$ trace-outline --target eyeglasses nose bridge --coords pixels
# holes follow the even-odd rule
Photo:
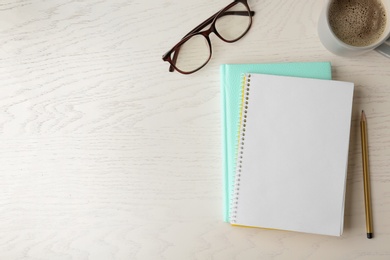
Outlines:
[[[212,46],[210,37],[209,37],[212,32],[215,32],[210,28],[207,30],[200,33],[205,37],[207,42],[209,46],[209,56],[207,60],[202,67],[206,65],[210,60],[212,56]]]
[[[208,40],[210,47],[211,45],[211,43],[210,34],[213,33],[221,40],[225,42],[227,42],[219,33],[216,28],[215,21],[218,17],[219,16],[217,16],[211,25],[210,28],[201,32],[200,33]]]
[[[209,42],[211,46],[210,38],[210,34],[212,33],[215,33],[215,27],[212,25],[209,29],[199,32],[199,34],[203,35]]]

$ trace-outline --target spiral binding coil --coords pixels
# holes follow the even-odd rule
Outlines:
[[[240,128],[238,139],[238,147],[236,156],[237,160],[235,171],[235,179],[233,187],[232,196],[231,206],[230,211],[230,222],[234,224],[236,220],[238,208],[238,198],[240,190],[240,186],[242,165],[244,151],[245,135],[246,126],[248,113],[249,101],[250,84],[250,80],[251,74],[247,74],[242,76],[242,99],[241,103],[240,124]]]

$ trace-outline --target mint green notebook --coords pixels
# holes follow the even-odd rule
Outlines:
[[[241,86],[242,74],[247,73],[256,73],[276,75],[323,79],[331,79],[331,64],[328,62],[301,62],[299,63],[282,63],[260,64],[222,64],[220,68],[221,84],[222,125],[223,168],[224,180],[224,221],[229,222],[230,212],[230,201],[234,178],[238,131],[239,127],[239,113],[241,93]]]

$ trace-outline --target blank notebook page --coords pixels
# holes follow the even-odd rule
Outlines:
[[[347,82],[254,74],[246,76],[241,122],[234,192],[232,207],[232,224],[340,236],[343,229],[345,190],[354,83]]]

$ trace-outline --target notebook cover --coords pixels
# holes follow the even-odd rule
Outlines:
[[[225,222],[229,222],[230,210],[230,204],[231,194],[234,176],[236,147],[239,124],[240,102],[241,92],[241,78],[244,73],[259,73],[275,75],[279,75],[323,79],[331,79],[331,66],[330,62],[299,62],[295,63],[280,63],[258,64],[222,64],[220,68],[222,119],[221,123],[222,125],[223,172],[224,205],[223,207],[224,211],[223,216]]]
[[[337,236],[341,236],[343,229],[345,192],[354,84],[349,82],[258,74],[247,74],[245,84],[242,84],[244,90],[241,114],[235,183],[230,220],[232,224]]]

